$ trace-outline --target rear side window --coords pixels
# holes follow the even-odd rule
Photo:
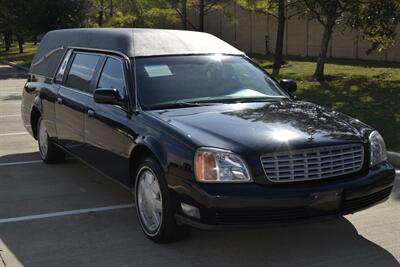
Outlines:
[[[62,82],[65,71],[72,53],[72,51],[73,50],[69,49],[66,54],[58,71],[56,77],[56,81],[58,82]]]
[[[100,58],[98,55],[86,54],[77,53],[75,56],[69,72],[66,81],[65,86],[69,87],[83,91],[89,91],[90,83],[94,73],[97,64]]]
[[[99,80],[97,88],[114,88],[118,90],[121,96],[125,96],[125,84],[123,68],[122,62],[120,60],[113,58],[108,58],[105,64]]]

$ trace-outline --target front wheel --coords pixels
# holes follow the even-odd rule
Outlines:
[[[65,152],[63,151],[52,142],[49,138],[46,126],[41,116],[38,120],[37,129],[37,137],[39,149],[39,153],[41,157],[42,160],[46,163],[58,163],[63,161],[65,157]]]
[[[167,243],[180,240],[187,236],[188,232],[188,228],[177,224],[174,215],[172,208],[172,204],[167,186],[162,169],[158,162],[152,158],[146,158],[140,165],[136,174],[135,191],[136,209],[142,230],[148,238],[157,243]]]

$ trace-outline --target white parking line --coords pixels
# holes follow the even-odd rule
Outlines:
[[[21,135],[30,134],[27,132],[16,132],[14,133],[8,133],[0,134],[0,136],[10,136],[17,135]]]
[[[135,205],[133,204],[123,204],[121,205],[117,205],[101,207],[75,210],[57,212],[41,214],[26,216],[8,218],[0,219],[0,224],[14,222],[26,221],[40,219],[47,218],[64,216],[81,214],[93,212],[97,212],[113,210],[131,208],[135,207]]]
[[[21,105],[21,101],[19,100],[20,101],[14,100],[12,102],[8,102],[0,101],[0,106],[1,104],[6,105]]]
[[[17,117],[22,116],[19,114],[12,114],[10,115],[0,115],[0,118]]]
[[[86,162],[81,162],[83,163],[87,166],[93,169],[102,174],[105,178],[109,179],[113,182],[121,186],[129,192],[132,193],[132,189],[126,185],[113,178],[109,176],[103,172],[99,170],[94,168],[93,166],[86,164],[84,163]],[[22,161],[8,162],[0,163],[0,167],[5,166],[19,165],[28,164],[42,163],[44,161],[40,160],[33,160],[31,161]],[[5,155],[0,155],[0,157],[3,157]]]
[[[40,163],[44,162],[41,160],[33,160],[31,161],[22,161],[12,162],[0,163],[0,167],[3,166],[19,165],[28,164]]]

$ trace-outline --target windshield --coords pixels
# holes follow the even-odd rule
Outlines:
[[[231,103],[237,101],[259,101],[278,100],[284,98],[288,98],[288,95],[280,89],[278,84],[272,79],[260,68],[244,57],[240,56],[208,55],[198,55],[194,56],[175,56],[159,57],[137,58],[136,61],[138,92],[138,97],[141,104],[144,108],[149,109],[164,106],[165,108],[168,104],[211,103]]]

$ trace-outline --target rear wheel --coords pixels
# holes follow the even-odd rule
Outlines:
[[[152,158],[146,158],[140,165],[136,174],[135,195],[136,205],[136,209],[142,229],[146,236],[153,241],[159,243],[167,243],[180,240],[186,237],[188,233],[188,228],[177,224],[174,215],[172,208],[172,203],[167,185],[164,178],[164,174],[161,167],[157,161]]]
[[[56,163],[61,162],[64,160],[65,156],[65,152],[63,151],[50,140],[49,138],[46,126],[41,116],[38,120],[37,129],[37,137],[39,149],[39,153],[41,157],[42,160],[47,163]]]

